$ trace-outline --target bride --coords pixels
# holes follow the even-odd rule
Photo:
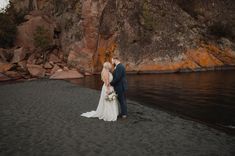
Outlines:
[[[101,93],[98,106],[97,107],[96,111],[92,111],[81,114],[81,116],[83,116],[89,118],[94,118],[96,117],[105,121],[116,121],[119,112],[118,111],[118,103],[117,98],[113,98],[115,99],[110,101],[108,100],[106,100],[106,95],[114,91],[114,89],[110,84],[110,83],[113,79],[113,75],[111,73],[112,66],[111,63],[107,62],[106,61],[103,65],[103,68],[101,74],[102,81],[104,82]]]

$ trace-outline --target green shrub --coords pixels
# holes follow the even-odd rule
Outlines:
[[[38,26],[35,31],[34,36],[34,43],[35,47],[39,48],[44,51],[45,50],[49,48],[50,47],[51,39],[49,33],[49,31],[43,27],[39,26]]]
[[[75,6],[76,6],[75,10],[77,14],[77,15],[81,16],[82,12],[82,5],[80,1],[76,3]]]
[[[142,16],[144,20],[144,25],[145,29],[149,30],[153,30],[154,28],[155,21],[153,15],[153,13],[151,11],[149,2],[146,0],[145,0],[141,3],[143,3],[142,8]]]

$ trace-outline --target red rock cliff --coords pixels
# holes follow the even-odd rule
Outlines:
[[[68,65],[75,67],[81,71],[96,72],[101,70],[103,62],[110,59],[114,53],[119,55],[122,62],[127,66],[127,71],[144,72],[161,71],[193,71],[209,69],[213,69],[217,67],[231,66],[235,65],[235,54],[234,50],[235,46],[235,22],[234,18],[235,12],[235,2],[232,0],[211,0],[207,1],[187,0],[133,0],[129,1],[123,0],[66,0],[62,1],[58,0],[24,0],[20,1],[16,0],[11,0],[17,10],[27,10],[29,15],[34,11],[34,18],[19,26],[19,36],[16,44],[20,46],[33,45],[30,41],[30,34],[23,33],[34,26],[34,20],[41,21],[40,23],[49,28],[50,32],[56,31],[52,29],[58,28],[58,35],[60,47]],[[36,17],[35,12],[41,12]]]

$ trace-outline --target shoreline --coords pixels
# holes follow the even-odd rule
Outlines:
[[[173,71],[172,70],[166,71],[127,71],[126,74],[129,75],[137,75],[154,74],[184,74],[193,73],[210,72],[216,72],[231,71],[235,71],[235,65],[233,66],[222,66],[207,68],[199,68],[194,70],[188,69],[184,69]],[[49,77],[41,78],[33,77],[29,79],[19,78],[18,79],[10,78],[6,80],[0,80],[0,85],[4,83],[5,82],[13,82],[11,83],[18,82],[25,82],[33,80],[48,79],[49,79]],[[91,75],[87,75],[89,76],[87,77],[95,75],[99,75],[101,73],[99,72],[95,72]],[[83,78],[78,78],[80,79],[82,79],[88,76],[84,76]],[[69,79],[60,79],[63,80],[71,80]],[[5,76],[3,73],[0,73],[1,74]]]
[[[182,74],[187,73],[191,73],[208,72],[213,72],[224,71],[235,70],[235,64],[234,66],[228,65],[230,66],[219,66],[203,68],[189,69],[185,69],[171,70],[167,70],[157,71],[153,70],[147,71],[126,71],[127,74],[135,74],[139,75],[146,74],[173,74],[177,73],[181,74],[182,72]],[[93,75],[97,75],[101,73],[97,72]]]
[[[168,110],[160,107],[153,106],[153,105],[142,102],[140,104],[144,106],[145,106],[165,112],[174,116],[177,116],[183,119],[191,121],[194,121],[207,126],[211,128],[213,128],[220,131],[225,133],[231,135],[235,136],[235,131],[234,127],[226,127],[222,125],[219,125],[211,124],[208,122],[204,122],[191,117],[183,114],[171,111]],[[53,79],[44,78],[36,79],[38,78],[34,78],[30,79],[23,79],[15,80],[3,81],[1,82],[0,80],[0,86],[6,84],[12,84],[25,82],[38,81],[52,81]],[[71,81],[72,79],[61,79],[62,81],[69,82],[69,83],[77,85],[78,87],[82,87],[82,86]],[[207,71],[210,72],[215,72],[213,71]],[[220,71],[214,71],[217,72],[222,72]],[[188,72],[191,73],[193,72]],[[187,73],[182,73],[185,74]],[[83,79],[85,78],[80,78]],[[137,100],[136,102],[138,102]]]

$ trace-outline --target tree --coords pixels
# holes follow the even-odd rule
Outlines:
[[[17,27],[16,23],[15,23],[13,18],[10,17],[12,16],[8,16],[8,15],[4,13],[0,13],[0,47],[4,48],[8,48],[13,46],[14,44],[14,43],[16,36],[17,31]]]
[[[47,52],[48,54],[48,51],[51,47],[52,38],[51,38],[49,34],[50,34],[48,30],[41,26],[38,26],[35,31],[34,36],[34,43],[35,47],[39,48],[40,51],[44,61],[45,63]]]

